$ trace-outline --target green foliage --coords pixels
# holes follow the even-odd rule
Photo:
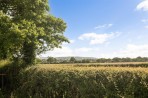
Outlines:
[[[71,63],[75,63],[76,59],[73,57],[71,57],[69,61]]]
[[[131,69],[129,70],[123,70],[116,68],[116,70],[101,69],[97,70],[90,67],[86,68],[77,69],[76,67],[72,68],[73,67],[64,67],[63,65],[59,65],[59,67],[56,66],[43,69],[38,67],[34,67],[30,68],[25,71],[22,72],[22,77],[20,82],[21,86],[17,89],[16,94],[19,98],[29,98],[29,96],[32,96],[32,98],[147,98],[148,96],[148,92],[147,94],[148,88],[148,73],[144,71],[138,70],[135,71]]]
[[[53,64],[57,63],[57,62],[56,58],[52,57],[48,57],[47,62],[49,64]]]
[[[36,64],[41,64],[42,62],[42,60],[38,58],[36,58]]]
[[[18,35],[20,32],[17,27],[16,24],[12,23],[12,20],[9,18],[11,17],[9,17],[1,11],[0,12],[0,29],[1,27],[0,32],[0,59],[7,59],[8,57],[12,57],[12,53],[13,54],[20,49],[20,44],[18,44],[22,41],[17,38],[21,36]]]
[[[96,60],[96,62],[101,63],[105,63],[118,62],[148,62],[148,57],[140,57],[134,58],[130,58],[126,57],[128,58],[122,58],[117,57],[110,59],[104,58],[100,58]]]
[[[48,0],[1,0],[0,3],[1,7],[0,8],[0,28],[2,28],[0,31],[0,57],[1,59],[12,58],[23,58],[25,65],[32,64],[36,61],[35,60],[36,55],[48,50],[50,50],[56,47],[61,47],[62,42],[68,42],[68,39],[64,37],[63,31],[64,32],[66,28],[66,24],[62,19],[54,17],[48,13],[49,9],[48,2]]]
[[[112,63],[113,64],[117,63],[117,67],[119,65],[131,66],[129,65],[133,66],[137,65],[138,66],[142,66],[140,67],[145,66],[146,68],[147,64],[146,64],[148,61],[148,57],[143,57],[131,58],[125,57],[127,58],[120,58],[116,57],[111,59],[112,58],[97,58],[99,59],[93,58],[87,58],[83,57],[85,58],[79,57],[60,57],[55,58],[56,60],[56,62],[52,62],[52,64],[62,63],[61,64],[76,63],[77,65],[77,63],[81,64],[83,63],[87,64],[85,63],[90,63],[90,65],[93,63],[98,66],[102,64],[100,63],[105,63],[107,65],[109,63],[110,63],[109,65]],[[47,59],[43,59],[42,62],[42,64],[46,64],[51,63],[45,60]],[[144,64],[146,65],[141,65]],[[51,58],[53,58],[52,56]]]
[[[11,93],[16,90],[16,88],[20,87],[19,86],[19,81],[20,77],[19,74],[21,69],[22,71],[22,66],[21,68],[19,63],[18,65],[15,61],[15,63],[13,62],[8,62],[10,63],[6,63],[3,67],[0,68],[0,74],[4,74],[2,75],[4,76],[0,75],[0,80],[1,84],[0,82],[0,88],[3,94],[4,98],[10,98]],[[3,85],[2,83],[3,81]]]
[[[3,67],[11,64],[12,62],[9,60],[0,60],[0,68],[4,68]]]
[[[83,63],[90,63],[91,60],[87,59],[83,59],[82,62]]]

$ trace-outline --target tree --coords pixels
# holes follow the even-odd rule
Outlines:
[[[76,59],[73,57],[71,57],[69,61],[71,63],[75,63]]]
[[[53,57],[48,57],[47,62],[47,63],[54,64],[52,63],[57,63],[57,59]]]
[[[89,59],[84,59],[83,58],[82,63],[90,63],[91,60]]]
[[[117,57],[116,57],[111,60],[114,62],[122,62],[122,59]]]
[[[4,32],[4,30],[0,30],[0,40],[2,40],[2,38],[11,39],[8,43],[7,40],[3,40],[3,43],[0,43],[1,48],[5,48],[0,50],[3,51],[8,53],[6,54],[11,54],[11,56],[17,58],[19,57],[24,61],[25,65],[34,64],[36,55],[48,50],[50,50],[56,47],[60,48],[62,43],[65,42],[69,42],[67,38],[65,37],[64,36],[63,32],[64,32],[66,28],[66,24],[62,19],[58,18],[55,17],[49,14],[49,11],[48,0],[1,0],[0,3],[0,10],[2,14],[6,17],[6,15],[10,23],[9,25],[8,23],[5,28],[9,31]],[[7,23],[6,20],[2,20],[4,21],[0,21],[0,25],[1,25],[6,22]],[[4,44],[13,44],[13,47],[12,45],[5,47]],[[14,39],[16,43],[13,41]],[[12,29],[12,30],[8,30],[10,29]]]
[[[21,33],[19,29],[18,31],[18,27],[14,22],[13,24],[12,19],[5,14],[1,11],[0,12],[0,59],[6,59],[16,55],[20,49],[21,47],[20,42],[21,44],[22,40],[19,40],[23,38],[18,34]]]
[[[106,63],[107,61],[108,60],[104,58],[100,58],[96,60],[98,63]]]

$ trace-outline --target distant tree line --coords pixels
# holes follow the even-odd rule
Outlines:
[[[123,58],[116,57],[111,59],[109,58],[110,59],[103,58],[97,59],[96,62],[100,63],[104,63],[117,62],[148,62],[148,57],[144,57],[130,58],[129,57]]]
[[[48,64],[60,64],[64,63],[62,64],[73,63],[108,63],[123,62],[148,62],[148,57],[144,57],[130,58],[129,57],[123,58],[116,57],[114,58],[105,58],[91,59],[81,59],[81,60],[74,58],[76,57],[71,57],[70,59],[64,60],[59,59],[52,57],[48,57],[48,59],[39,59],[38,57],[36,61],[39,63]]]

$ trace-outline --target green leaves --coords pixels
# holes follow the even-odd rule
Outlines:
[[[1,44],[0,42],[1,48],[1,52],[2,54],[4,50],[6,55],[10,53],[12,57],[15,54],[19,54],[21,58],[24,58],[35,59],[36,54],[39,54],[45,51],[50,50],[56,47],[61,47],[62,42],[69,42],[67,38],[63,34],[66,28],[66,24],[62,19],[52,16],[47,12],[49,11],[48,0],[1,0],[0,2],[1,4],[0,11],[0,25],[2,29],[0,31],[0,38]],[[26,50],[27,48],[32,49],[30,53],[30,54],[35,55],[30,58],[27,52],[22,52]],[[27,62],[31,64],[33,62]]]

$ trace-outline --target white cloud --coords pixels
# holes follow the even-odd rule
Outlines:
[[[139,10],[148,11],[148,0],[145,0],[143,1],[139,4],[137,6],[137,10]]]
[[[50,56],[57,57],[72,56],[73,54],[73,50],[72,52],[71,48],[67,47],[63,47],[61,48],[56,48],[52,51],[47,51],[46,53],[42,54],[41,53],[41,57],[46,57]]]
[[[91,51],[94,49],[90,48],[82,47],[84,48],[79,48],[74,50],[78,53]]]
[[[87,47],[75,48],[74,49],[69,47],[64,47],[62,48],[57,48],[52,51],[49,51],[45,53],[40,55],[40,57],[46,57],[50,56],[54,57],[58,57],[73,56],[81,56],[84,57],[82,56],[87,57],[96,57],[96,54],[99,53],[99,48],[91,48]]]
[[[107,42],[109,40],[119,35],[121,33],[117,32],[114,32],[116,33],[112,33],[108,34],[106,33],[102,34],[92,33],[87,33],[80,35],[78,39],[83,40],[89,40],[90,42],[88,43],[92,45],[99,44],[103,44]]]
[[[148,23],[148,19],[143,19],[140,21],[147,24]],[[143,27],[147,29],[148,29],[148,25],[147,25],[145,26]]]
[[[71,44],[75,43],[75,40],[69,40],[70,43],[63,42],[62,46],[63,45]]]
[[[100,49],[98,48],[91,48],[84,47],[80,48],[75,49],[75,51],[73,52],[78,53],[86,52],[93,51],[98,51]]]
[[[109,28],[113,26],[113,24],[106,24],[102,25],[99,25],[93,29],[100,29],[105,28]]]
[[[147,53],[148,55],[148,44],[146,45],[141,45],[129,44],[123,49],[117,50],[112,52],[108,52],[108,51],[101,53],[100,56],[102,58],[107,58],[122,57],[129,57],[134,58],[139,56],[144,57],[148,57]]]
[[[148,56],[147,53],[148,55],[148,45],[140,45],[128,44],[125,50],[123,50],[119,52],[120,54],[120,56],[127,57],[133,57],[144,56]]]
[[[138,41],[139,40],[143,39],[144,36],[140,35],[141,36],[137,36]]]
[[[148,25],[144,27],[146,28],[147,29],[148,29]]]
[[[70,43],[75,43],[75,40],[70,40],[69,39]]]
[[[141,20],[143,23],[147,23],[148,21],[148,19],[143,19]]]
[[[49,51],[44,54],[40,55],[42,57],[46,57],[50,56],[54,57],[58,57],[73,56],[91,57],[107,58],[120,57],[130,57],[132,58],[140,56],[144,57],[148,57],[148,44],[142,45],[128,44],[125,48],[121,49],[117,50],[119,49],[112,51],[103,51],[101,50],[97,47],[93,48],[95,47],[86,47],[76,48],[64,47],[60,49],[57,49],[57,48],[52,51]]]

